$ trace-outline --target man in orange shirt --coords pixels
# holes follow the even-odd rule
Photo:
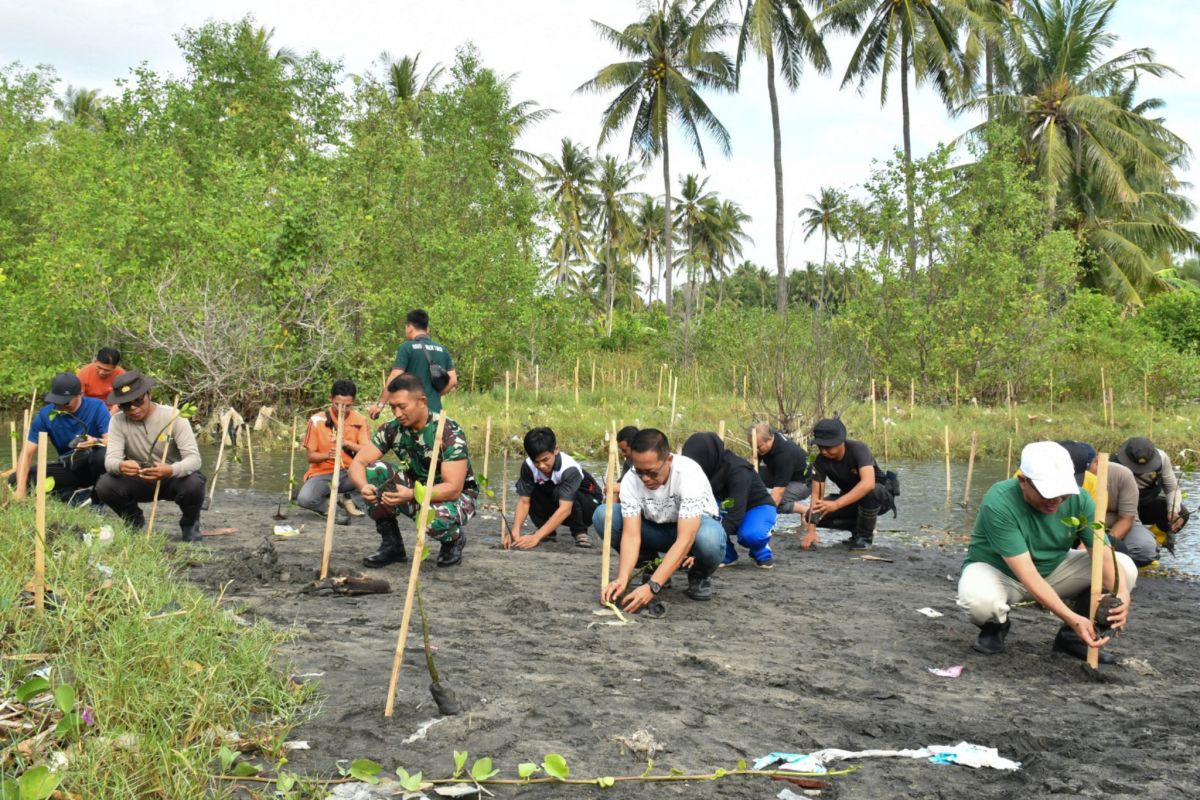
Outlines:
[[[110,347],[104,347],[99,350],[94,361],[76,371],[81,383],[84,396],[98,399],[105,403],[112,390],[113,381],[126,370],[120,367],[121,355],[119,351]],[[109,410],[115,414],[118,409],[114,404]]]
[[[333,472],[339,410],[344,416],[344,429],[338,495],[349,493],[356,506],[363,507],[361,497],[348,476],[348,468],[354,456],[370,439],[369,424],[365,417],[352,409],[356,396],[356,385],[350,380],[339,380],[332,385],[329,408],[310,417],[304,439],[309,467],[296,501],[298,506],[312,510],[323,516],[327,514]],[[338,507],[335,521],[342,526],[350,523],[349,513]]]

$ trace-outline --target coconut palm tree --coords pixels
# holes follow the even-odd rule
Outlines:
[[[594,223],[598,225],[603,243],[603,258],[607,303],[606,335],[611,335],[613,311],[615,301],[618,259],[623,256],[621,244],[631,238],[630,233],[633,226],[631,212],[642,194],[630,188],[640,177],[638,165],[631,162],[621,162],[615,156],[607,155],[599,162],[594,184]]]
[[[819,196],[807,195],[810,205],[800,211],[800,219],[804,236],[804,241],[808,241],[817,231],[821,231],[824,241],[822,271],[826,268],[828,261],[828,249],[830,238],[841,243],[846,231],[846,223],[844,215],[847,210],[848,199],[843,191],[834,188],[822,187],[819,192]]]
[[[631,245],[631,253],[635,259],[645,258],[648,264],[647,277],[647,304],[653,303],[657,291],[659,280],[655,274],[655,259],[659,258],[659,264],[666,263],[662,260],[664,251],[663,230],[663,207],[656,199],[649,195],[643,194],[639,205],[635,213],[633,225],[636,235]]]
[[[719,202],[715,194],[705,191],[709,178],[700,179],[696,174],[688,174],[680,181],[680,201],[673,224],[674,229],[687,249],[677,257],[672,267],[684,269],[688,282],[685,298],[684,320],[691,320],[695,304],[695,298],[705,254],[703,250],[703,233],[705,226],[714,224],[713,216],[719,208]]]
[[[713,202],[713,207],[706,211],[710,223],[703,228],[702,237],[708,255],[705,278],[706,284],[717,283],[718,289],[717,306],[724,300],[725,279],[731,272],[733,262],[743,255],[744,244],[753,240],[745,231],[745,225],[752,221],[752,217],[744,212],[736,202],[726,199]],[[701,313],[703,313],[704,294],[701,298]]]
[[[916,234],[909,95],[910,74],[916,85],[929,82],[949,108],[957,106],[970,77],[957,41],[956,27],[962,17],[954,15],[960,8],[958,0],[836,0],[817,17],[830,29],[860,35],[843,78],[842,87],[855,83],[861,93],[868,80],[879,74],[881,104],[886,104],[892,72],[898,69],[901,94],[903,147],[906,172],[906,220],[908,237],[907,262],[910,277],[916,278]],[[953,7],[950,16],[944,11],[947,6]]]
[[[587,220],[592,215],[595,165],[587,146],[581,147],[565,136],[561,141],[561,150],[558,159],[549,154],[539,157],[543,173],[539,185],[547,197],[558,231],[551,244],[550,255],[557,268],[552,268],[553,284],[556,288],[566,288],[572,284],[579,285],[578,273],[572,269],[573,265],[591,262],[594,258]]]
[[[89,128],[102,128],[104,124],[104,109],[105,103],[98,90],[68,86],[63,96],[55,99],[54,105],[65,123],[78,125]]]
[[[385,70],[385,77],[384,81],[389,97],[393,103],[397,103],[414,100],[420,95],[434,91],[438,82],[446,71],[442,64],[436,63],[423,77],[419,70],[419,52],[414,56],[404,55],[399,59],[395,59],[385,51],[379,56]]]
[[[670,180],[670,122],[678,123],[704,166],[705,157],[700,135],[703,128],[727,156],[730,151],[730,137],[725,127],[710,109],[701,94],[703,89],[730,90],[735,87],[733,64],[727,56],[712,47],[731,28],[698,4],[685,11],[683,0],[662,0],[654,5],[645,4],[646,17],[619,30],[592,20],[597,33],[631,59],[607,65],[580,87],[576,91],[600,93],[615,90],[616,95],[603,112],[599,143],[600,147],[628,122],[632,120],[628,153],[638,152],[647,163],[661,156],[664,191],[664,264],[672,265],[672,198]],[[666,269],[665,299],[669,319],[672,308],[671,269]]]
[[[780,314],[787,313],[787,284],[784,239],[785,220],[781,130],[776,79],[776,63],[788,89],[797,91],[805,63],[810,63],[821,73],[828,73],[831,66],[821,33],[808,13],[802,0],[746,0],[742,4],[742,18],[739,26],[735,64],[739,80],[747,54],[752,51],[762,55],[766,61],[767,89],[772,121],[776,209],[775,237],[777,281],[777,309]],[[733,4],[733,0],[717,0],[720,9]]]

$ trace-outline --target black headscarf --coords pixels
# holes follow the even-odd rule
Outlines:
[[[729,468],[725,455],[725,449],[723,443],[716,433],[702,432],[691,435],[683,445],[682,454],[698,463],[713,486],[721,485],[725,482]]]

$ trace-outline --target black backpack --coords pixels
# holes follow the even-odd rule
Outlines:
[[[439,396],[443,393],[449,383],[449,374],[447,370],[439,364],[435,364],[430,356],[428,346],[422,346],[422,351],[427,361],[431,384]]]

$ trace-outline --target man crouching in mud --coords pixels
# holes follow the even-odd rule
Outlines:
[[[687,595],[694,600],[707,601],[714,596],[710,577],[721,563],[725,553],[725,533],[718,521],[719,511],[708,480],[699,464],[685,456],[671,453],[667,437],[658,429],[639,430],[631,444],[632,469],[621,479],[621,503],[613,505],[612,546],[619,554],[618,577],[602,590],[602,603],[616,602],[624,594],[635,571],[640,567],[646,571],[642,584],[624,597],[623,605],[626,611],[636,612],[651,602],[680,566],[689,566]],[[593,525],[602,535],[605,522],[605,506],[600,506],[593,515]],[[650,571],[650,567],[661,552],[664,556],[658,567]]]
[[[420,508],[413,488],[417,481],[432,489],[428,535],[442,542],[437,567],[451,567],[460,563],[465,539],[464,525],[474,514],[479,488],[470,464],[465,434],[459,424],[448,417],[445,422],[436,476],[429,475],[438,420],[443,411],[431,412],[421,379],[405,372],[388,383],[387,401],[395,417],[378,428],[369,442],[359,450],[349,468],[351,482],[358,488],[381,537],[380,549],[363,560],[364,566],[377,567],[408,560],[396,518],[398,512],[415,519]],[[402,462],[400,468],[379,459],[390,449]]]
[[[1051,649],[1084,660],[1089,647],[1102,647],[1111,639],[1106,629],[1099,630],[1089,617],[1091,559],[1088,551],[1073,549],[1077,537],[1090,549],[1093,543],[1094,500],[1077,486],[1072,459],[1067,450],[1056,442],[1043,441],[1029,444],[1022,450],[1019,476],[994,484],[985,495],[978,514],[958,584],[958,603],[981,629],[973,649],[986,654],[1002,653],[1010,626],[1007,614],[1014,603],[1034,599],[1064,622]],[[1107,615],[1108,628],[1118,631],[1125,627],[1131,601],[1130,592],[1137,580],[1137,570],[1129,556],[1118,553],[1115,559],[1120,570],[1119,605]],[[1103,559],[1103,587],[1111,592],[1115,576],[1113,560]],[[1099,653],[1101,663],[1115,663],[1115,657],[1103,651]]]

